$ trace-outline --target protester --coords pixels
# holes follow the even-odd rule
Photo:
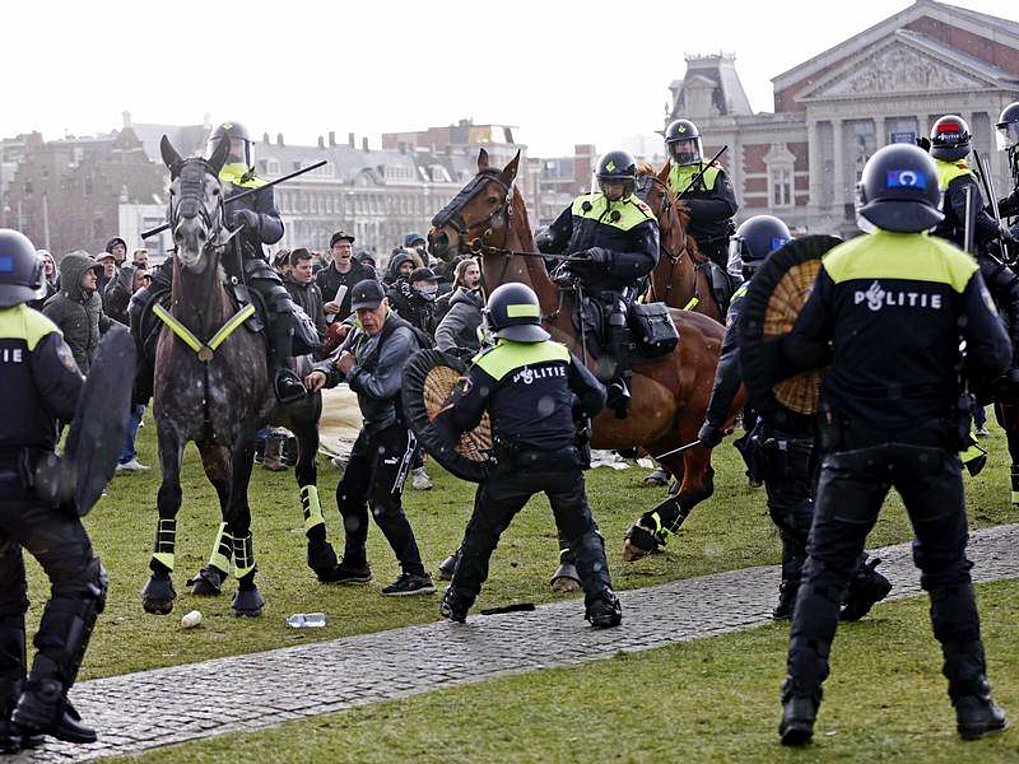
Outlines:
[[[62,288],[46,302],[43,312],[61,331],[82,373],[87,375],[98,346],[100,335],[111,326],[112,320],[105,314],[97,288],[99,273],[103,267],[86,252],[80,250],[66,255],[60,263],[60,275]]]
[[[315,278],[324,302],[324,311],[327,323],[345,320],[351,314],[350,295],[352,287],[361,281],[374,277],[374,272],[354,260],[353,251],[354,237],[341,231],[337,231],[330,237],[330,254],[332,261],[330,265],[319,272]]]

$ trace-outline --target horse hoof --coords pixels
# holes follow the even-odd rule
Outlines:
[[[222,595],[222,584],[227,576],[214,568],[206,567],[187,581],[192,596],[211,597]]]
[[[455,570],[458,559],[458,553],[454,553],[445,558],[438,568],[439,576],[440,580],[451,581]]]
[[[232,607],[236,616],[241,617],[261,617],[264,606],[264,599],[257,588],[237,590],[232,602]]]
[[[158,615],[166,615],[172,612],[173,604],[176,594],[171,581],[169,577],[163,578],[152,577],[143,590],[142,595],[143,610],[147,613]]]
[[[578,573],[574,564],[561,564],[554,574],[551,580],[550,585],[553,592],[559,594],[567,594],[580,590],[581,584]]]
[[[327,583],[331,581],[338,562],[333,546],[327,542],[313,542],[309,541],[307,553],[307,561],[308,565],[320,581]]]

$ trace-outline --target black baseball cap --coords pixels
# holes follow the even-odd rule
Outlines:
[[[426,267],[419,267],[412,271],[412,272],[407,280],[410,284],[419,281],[437,281],[437,277],[431,269]]]
[[[352,245],[355,240],[354,236],[347,234],[342,231],[338,231],[333,233],[330,239],[330,248],[334,246],[338,241],[344,240],[349,241]]]
[[[381,284],[374,279],[366,279],[357,283],[353,288],[351,295],[351,312],[363,309],[372,310],[377,309],[382,301],[385,297],[385,293]]]

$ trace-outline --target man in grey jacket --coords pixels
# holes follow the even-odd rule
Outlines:
[[[98,346],[100,335],[108,330],[113,322],[104,312],[101,298],[97,291],[98,279],[103,267],[85,251],[77,251],[64,256],[59,265],[61,289],[46,302],[42,312],[54,322],[61,331],[82,373],[87,375]]]
[[[402,494],[416,441],[403,422],[400,401],[403,368],[419,346],[414,328],[390,310],[382,285],[370,279],[356,283],[351,293],[351,307],[357,318],[357,325],[336,352],[306,376],[305,385],[313,392],[327,386],[332,387],[344,380],[357,395],[363,418],[363,428],[354,445],[345,472],[336,489],[337,506],[344,522],[345,538],[344,556],[330,580],[340,583],[367,584],[373,575],[366,556],[369,509],[400,562],[402,572],[395,582],[381,591],[386,596],[399,596],[435,593],[434,583],[424,568],[413,531],[402,507]]]

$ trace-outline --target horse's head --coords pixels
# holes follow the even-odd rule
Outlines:
[[[218,240],[223,227],[223,192],[218,176],[229,152],[229,141],[219,141],[212,155],[207,159],[200,157],[182,159],[164,134],[160,145],[162,157],[171,174],[169,205],[167,217],[176,248],[176,256],[182,267],[201,273],[208,266],[210,250],[224,243]]]
[[[477,239],[494,246],[504,246],[509,226],[509,218],[512,213],[512,188],[519,166],[520,152],[501,170],[490,166],[487,151],[482,148],[479,153],[478,172],[461,190],[453,200],[434,216],[428,238],[429,251],[434,255],[448,262],[460,254],[472,252],[471,245]]]
[[[635,194],[648,205],[660,221],[676,203],[675,195],[669,187],[668,182],[669,164],[667,163],[661,172],[656,173],[649,164],[644,163],[638,168]]]

